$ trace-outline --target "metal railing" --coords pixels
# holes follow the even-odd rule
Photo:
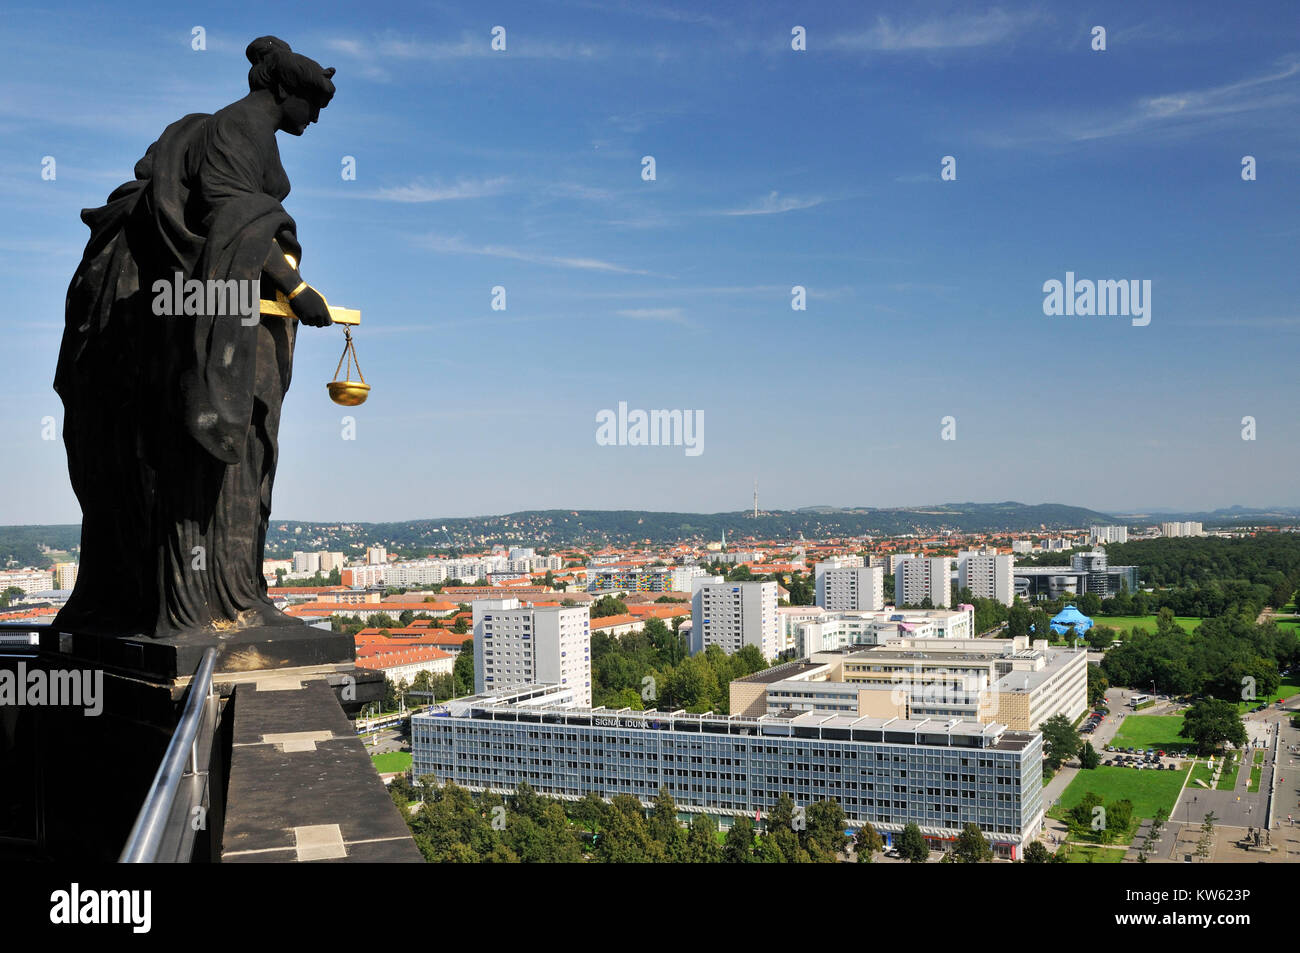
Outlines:
[[[186,863],[194,857],[196,839],[201,831],[206,832],[211,798],[209,771],[220,713],[220,700],[213,690],[213,677],[217,655],[215,648],[208,648],[204,653],[189,686],[182,714],[120,857],[120,863]]]

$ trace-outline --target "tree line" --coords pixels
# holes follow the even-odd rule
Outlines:
[[[1122,645],[1110,648],[1102,661],[1102,670],[1111,684],[1175,695],[1204,695],[1235,702],[1251,697],[1267,698],[1279,688],[1281,675],[1300,664],[1300,641],[1294,631],[1283,630],[1273,623],[1256,624],[1251,614],[1235,613],[1205,619],[1189,634],[1174,621],[1173,613],[1165,607],[1158,614],[1154,633],[1138,627],[1129,632]],[[1242,695],[1248,686],[1253,695]]]
[[[525,782],[507,797],[493,792],[473,793],[450,782],[441,785],[429,777],[414,783],[398,777],[390,787],[390,795],[406,819],[416,845],[429,863],[833,863],[848,857],[850,845],[858,862],[871,862],[884,848],[883,838],[869,822],[860,825],[850,840],[844,808],[835,800],[819,801],[802,808],[784,794],[764,821],[739,816],[722,836],[715,819],[708,814],[695,814],[687,825],[680,822],[678,805],[667,789],[662,787],[648,811],[635,797],[621,793],[608,802],[592,792],[576,802],[541,795]],[[967,823],[944,862],[982,862],[992,860],[992,848],[977,825]],[[909,824],[896,840],[900,856],[913,864],[927,861],[931,850],[918,826]]]

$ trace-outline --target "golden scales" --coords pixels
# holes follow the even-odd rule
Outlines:
[[[345,325],[345,346],[339,361],[334,378],[327,386],[330,398],[337,404],[344,406],[356,406],[366,402],[370,389],[360,369],[350,331],[350,326],[359,326],[361,319],[360,310],[329,306],[325,301],[334,324]],[[276,300],[260,299],[260,313],[295,318],[291,304],[283,293],[277,291]],[[286,254],[285,258],[296,271],[297,265],[293,257]],[[350,378],[355,367],[356,381]],[[338,379],[341,371],[346,375],[342,380]],[[344,372],[345,360],[347,365]]]

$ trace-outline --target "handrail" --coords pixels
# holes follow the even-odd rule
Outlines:
[[[205,650],[189,686],[184,709],[119,860],[124,863],[184,862],[189,859],[185,854],[192,845],[196,828],[191,825],[191,810],[201,805],[206,796],[208,765],[205,758],[201,763],[198,748],[202,742],[211,751],[211,731],[199,734],[207,715],[214,715],[213,677],[217,655],[216,649],[211,647]],[[177,800],[183,782],[188,780],[194,788],[178,824],[176,816]]]

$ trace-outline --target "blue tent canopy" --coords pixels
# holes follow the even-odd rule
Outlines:
[[[1092,619],[1082,614],[1072,603],[1064,607],[1051,621],[1051,628],[1059,634],[1065,634],[1069,631],[1070,625],[1074,626],[1076,634],[1082,634],[1088,631],[1094,624]]]

